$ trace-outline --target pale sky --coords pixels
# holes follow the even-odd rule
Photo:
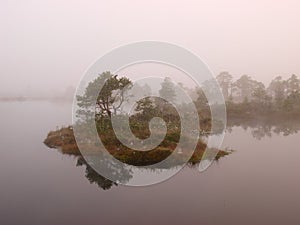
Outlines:
[[[300,1],[282,0],[253,0],[245,1],[239,0],[217,1],[213,0],[201,1],[193,1],[189,0],[181,1],[168,0],[134,1],[105,1],[67,0],[63,1],[53,0],[0,0],[0,26],[1,30],[0,41],[0,94],[7,92],[22,93],[27,90],[55,92],[71,85],[76,86],[88,66],[98,58],[113,48],[135,41],[150,40],[166,41],[185,47],[201,57],[215,74],[224,71],[228,71],[236,77],[247,74],[260,81],[267,82],[277,75],[287,77],[294,73],[300,75]]]

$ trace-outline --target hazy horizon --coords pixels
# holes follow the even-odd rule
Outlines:
[[[286,78],[293,74],[300,75],[300,69],[298,61],[300,57],[300,29],[298,23],[300,16],[298,12],[300,3],[296,1],[216,1],[185,1],[184,5],[178,2],[169,1],[128,1],[116,2],[92,1],[88,3],[84,1],[36,1],[4,1],[0,2],[1,36],[0,71],[1,75],[0,94],[21,94],[28,93],[45,94],[62,93],[70,86],[76,87],[87,68],[98,58],[115,47],[136,41],[147,40],[154,40],[165,41],[179,45],[192,51],[206,62],[215,75],[223,71],[228,71],[235,79],[244,74],[248,75],[267,84],[275,77],[280,75]]]

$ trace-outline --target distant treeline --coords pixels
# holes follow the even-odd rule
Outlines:
[[[289,115],[300,115],[300,78],[293,74],[288,79],[283,79],[280,75],[271,80],[268,86],[261,82],[255,80],[247,75],[242,75],[239,79],[234,80],[232,75],[227,72],[221,72],[216,78],[217,81],[222,91],[226,104],[228,116],[233,117],[266,115],[279,116],[288,114]],[[209,113],[209,108],[207,99],[205,95],[208,93],[212,95],[216,93],[218,87],[212,88],[214,86],[212,80],[208,80],[202,83],[201,89],[200,87],[192,89],[179,84],[184,89],[189,93],[198,109],[199,113],[206,117]],[[159,93],[161,97],[176,98],[179,105],[182,103],[174,85],[171,82],[171,78],[166,78],[162,84]],[[148,92],[151,93],[151,89],[147,85]],[[140,88],[145,90],[145,86]]]
[[[75,92],[75,88],[71,86],[67,87],[64,92],[58,92],[45,94],[45,93],[38,93],[26,95],[27,94],[0,94],[0,102],[16,102],[35,101],[41,101],[60,102],[72,102]]]
[[[256,81],[246,74],[234,81],[232,76],[227,72],[222,72],[217,76],[217,80],[222,90],[226,102],[228,115],[231,116],[260,115],[270,115],[268,116],[289,114],[290,115],[300,115],[300,79],[294,74],[285,80],[280,76],[275,77],[267,87],[261,82]]]
[[[290,116],[294,117],[300,116],[300,79],[295,75],[291,75],[288,79],[284,79],[280,76],[274,78],[267,87],[261,82],[255,80],[248,75],[244,75],[234,81],[232,74],[226,72],[222,72],[216,78],[224,97],[226,104],[228,119],[249,117],[256,118],[259,116]],[[144,93],[145,98],[138,101],[135,112],[147,121],[153,116],[161,116],[169,118],[173,114],[173,110],[160,100],[156,98],[148,97],[154,92],[148,84],[131,86],[132,82],[129,78],[111,74],[110,72],[101,73],[98,78],[89,84],[83,96],[77,96],[79,102],[79,106],[84,108],[89,107],[91,96],[99,94],[99,88],[101,83],[105,83],[104,87],[98,97],[97,104],[98,114],[101,118],[115,114],[120,114],[130,101],[136,101],[135,97],[140,93]],[[207,93],[213,96],[218,92],[218,87],[212,84],[216,84],[215,80],[208,80],[202,83],[201,87],[193,88],[187,87],[180,83],[178,85],[192,98],[200,116],[201,120],[210,119],[210,106],[218,102],[208,102],[206,97]],[[167,76],[160,85],[158,92],[159,96],[164,99],[171,99],[177,102],[177,106],[186,108],[186,102],[182,100],[175,83]],[[126,91],[119,91],[126,86],[131,90],[131,94],[127,100],[124,94]]]
[[[71,102],[73,99],[69,97],[30,97],[19,96],[15,97],[0,97],[0,102],[23,102],[40,101],[59,102]]]

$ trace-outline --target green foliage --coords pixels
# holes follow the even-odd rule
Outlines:
[[[89,83],[87,87],[83,96],[77,96],[78,104],[79,107],[83,108],[82,112],[88,113],[88,109],[91,107],[94,107],[94,100],[96,100],[97,113],[100,117],[106,115],[110,117],[113,112],[115,115],[122,105],[122,103],[126,100],[124,95],[126,90],[131,87],[131,82],[128,78],[124,77],[118,78],[118,75],[114,75],[109,72],[105,72],[98,76],[94,81]],[[99,94],[99,89],[101,90]]]
[[[161,85],[161,90],[160,88],[159,93],[160,97],[164,98],[165,99],[169,99],[167,100],[174,101],[176,98],[176,94],[175,87],[170,78],[168,77],[167,76],[164,80]]]
[[[227,72],[221,72],[216,78],[222,90],[222,92],[224,96],[225,100],[228,100],[232,93],[230,92],[232,92],[231,87],[232,89],[232,83],[233,77]]]
[[[287,82],[284,80],[283,80],[281,76],[279,76],[274,79],[273,79],[268,88],[275,103],[277,108],[280,109],[282,106],[282,104],[286,96],[286,92]]]
[[[231,94],[226,102],[227,112],[229,117],[244,117],[264,115],[272,113],[281,114],[292,113],[293,115],[300,114],[300,103],[299,99],[300,87],[300,79],[294,74],[285,81],[281,76],[278,76],[270,82],[270,85],[266,88],[263,83],[253,80],[250,76],[246,75],[242,76],[234,82],[230,78],[229,73],[222,73],[216,77],[224,93],[224,88],[231,87]],[[225,98],[226,94],[225,90]]]
[[[155,113],[157,110],[157,108],[154,103],[154,99],[150,97],[147,97],[142,99],[137,102],[137,106],[135,110],[138,113],[142,115],[143,115],[144,120],[148,120],[154,117]]]

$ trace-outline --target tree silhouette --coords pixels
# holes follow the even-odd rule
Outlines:
[[[93,106],[93,101],[96,95],[97,98],[96,103],[97,110],[97,114],[101,116],[107,115],[107,116],[111,117],[112,113],[116,114],[121,107],[123,102],[126,100],[124,95],[126,90],[131,87],[131,82],[128,78],[124,77],[118,78],[118,75],[114,75],[109,72],[105,72],[101,74],[101,75],[88,85],[83,96],[77,96],[78,104],[79,107],[86,109]],[[99,88],[102,86],[100,93],[99,92]]]
[[[167,99],[171,101],[175,101],[176,97],[176,93],[174,84],[173,83],[169,77],[168,78],[167,76],[161,84],[161,89],[159,90],[159,94],[161,98]]]
[[[216,78],[219,84],[222,89],[223,97],[224,95],[225,100],[228,100],[232,93],[231,94],[232,82],[233,77],[227,72],[221,72]]]

